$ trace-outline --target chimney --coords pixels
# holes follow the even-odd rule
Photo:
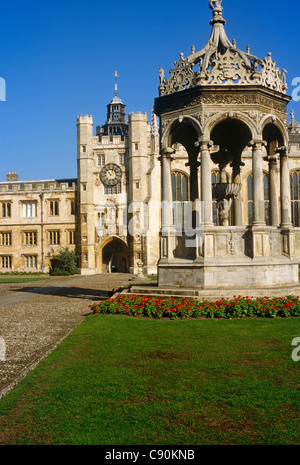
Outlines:
[[[9,182],[18,181],[18,175],[15,170],[14,172],[9,172],[6,176],[6,181]]]

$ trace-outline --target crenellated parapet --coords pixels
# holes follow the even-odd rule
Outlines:
[[[68,179],[64,180],[26,181],[0,182],[0,193],[36,193],[63,192],[75,192],[77,183],[77,179]]]

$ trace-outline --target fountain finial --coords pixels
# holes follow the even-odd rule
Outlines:
[[[221,5],[222,1],[223,0],[209,0],[209,7],[215,12],[221,12],[222,14],[223,9]]]

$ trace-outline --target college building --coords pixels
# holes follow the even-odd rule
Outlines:
[[[189,265],[211,256],[217,264],[225,254],[239,273],[242,253],[260,265],[277,254],[280,265],[286,258],[287,272],[295,272],[300,257],[300,125],[295,120],[293,110],[286,110],[291,99],[287,94],[285,72],[278,69],[270,53],[263,60],[254,56],[248,46],[246,51],[237,50],[235,41],[230,41],[226,35],[221,2],[208,2],[213,11],[212,32],[207,45],[197,53],[194,46],[186,59],[181,53],[167,80],[163,68],[159,70],[159,95],[150,114],[139,112],[126,114],[126,106],[118,95],[117,80],[113,98],[107,106],[107,118],[104,124],[95,126],[92,115],[77,116],[77,179],[20,180],[16,171],[9,172],[0,184],[0,271],[49,272],[51,261],[63,246],[78,253],[81,273],[128,272],[136,274],[141,267],[144,274],[155,274],[161,266],[162,284],[167,283],[164,273],[181,273],[186,265],[193,274],[196,268]],[[189,232],[202,226],[205,245],[186,247]],[[166,221],[165,204],[169,208]]]

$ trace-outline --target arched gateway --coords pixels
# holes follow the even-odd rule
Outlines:
[[[158,286],[188,286],[197,288],[274,286],[298,283],[298,261],[294,256],[294,235],[291,223],[289,171],[288,166],[288,142],[286,106],[291,99],[286,94],[285,70],[279,71],[269,52],[266,58],[260,59],[250,53],[250,47],[244,52],[237,48],[235,41],[231,43],[225,32],[221,2],[208,2],[213,12],[211,36],[206,46],[198,53],[193,47],[191,55],[184,59],[182,52],[167,80],[161,67],[160,74],[159,96],[155,101],[155,112],[160,118],[161,138],[160,143],[161,163],[162,209],[161,245],[160,259],[158,265]],[[178,225],[174,226],[174,185],[172,190],[173,165],[178,145],[184,146],[188,174],[190,223],[178,231]],[[218,225],[214,220],[214,207],[218,213]]]
[[[98,254],[99,256],[100,269],[99,271],[103,273],[109,273],[118,272],[123,273],[128,272],[128,247],[126,243],[121,239],[115,236],[111,236],[101,243]]]

